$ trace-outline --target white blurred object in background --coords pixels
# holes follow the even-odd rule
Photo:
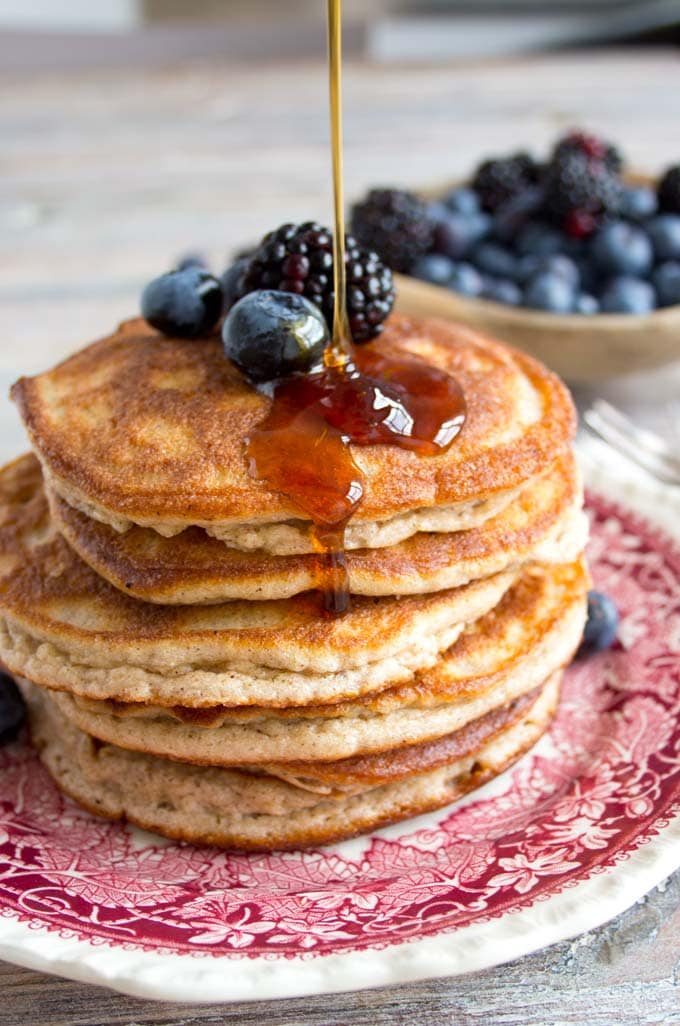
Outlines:
[[[121,31],[133,29],[144,21],[144,4],[142,0],[77,0],[0,0],[0,28],[44,31]]]
[[[516,52],[624,37],[680,24],[679,0],[368,0],[344,0],[344,21],[364,25],[367,54],[378,59],[435,59]],[[202,23],[247,24],[286,23],[307,26],[323,23],[325,5],[318,0],[93,0],[0,0],[0,30],[46,33],[123,33],[153,26],[197,26]]]

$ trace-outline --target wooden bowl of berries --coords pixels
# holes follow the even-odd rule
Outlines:
[[[468,184],[429,190],[420,195],[393,189],[375,189],[352,208],[351,231],[361,245],[374,249],[397,272],[398,307],[402,312],[458,320],[523,349],[546,363],[572,384],[582,384],[657,367],[680,359],[680,165],[667,169],[658,181],[626,172],[620,152],[612,145],[584,132],[572,132],[557,143],[547,161],[541,164],[525,153],[487,160],[477,168]]]

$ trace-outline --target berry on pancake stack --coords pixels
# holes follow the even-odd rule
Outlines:
[[[316,224],[273,232],[232,278],[222,336],[218,331],[224,288],[195,264],[162,278],[145,292],[144,319],[133,320],[43,374],[19,380],[13,390],[34,451],[0,470],[0,657],[24,692],[33,742],[58,786],[94,813],[127,820],[169,837],[250,850],[321,845],[446,805],[503,771],[543,736],[558,702],[560,677],[583,638],[588,578],[582,555],[587,533],[580,482],[571,448],[576,416],[563,384],[536,361],[463,327],[393,314],[391,274],[362,240],[350,247],[357,352],[356,362],[338,370],[327,358],[331,236]],[[356,475],[343,498],[352,512],[341,523],[330,507],[335,493],[321,455],[330,439]],[[268,477],[252,457],[253,440],[270,424],[271,445],[284,424],[292,457]],[[331,611],[317,598],[341,572],[349,599]],[[428,424],[445,395],[457,397],[464,414]],[[429,449],[409,436],[408,409],[433,437]],[[341,381],[352,410],[335,408],[333,383]],[[329,486],[310,513],[310,479]],[[428,394],[408,394],[405,380],[434,382]],[[375,423],[360,421],[369,386]],[[332,526],[342,546],[319,551]],[[401,445],[375,440],[389,430],[402,432]],[[315,397],[298,408],[291,397]]]

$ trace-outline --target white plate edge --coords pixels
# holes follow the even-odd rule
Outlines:
[[[44,929],[36,930],[14,919],[0,919],[0,957],[15,964],[91,984],[102,985],[136,997],[178,1002],[209,1003],[274,999],[351,991],[460,974],[492,967],[596,928],[627,909],[680,867],[680,815],[622,862],[546,900],[492,920],[454,931],[378,949],[367,949],[306,959],[203,957],[126,950],[61,937]]]

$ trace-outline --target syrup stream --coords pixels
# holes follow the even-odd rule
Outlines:
[[[344,217],[343,160],[342,117],[342,85],[341,78],[342,56],[342,33],[341,0],[328,0],[328,44],[331,133],[334,211],[333,257],[334,305],[332,332],[332,342],[325,355],[326,366],[342,367],[352,359],[353,349],[346,305],[345,224]]]

